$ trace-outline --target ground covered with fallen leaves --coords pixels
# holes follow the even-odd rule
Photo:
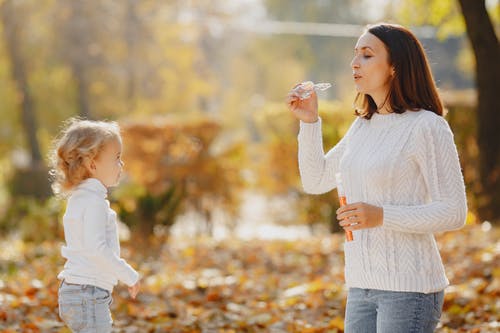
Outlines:
[[[346,291],[343,284],[343,235],[333,235],[296,241],[258,240],[253,241],[227,240],[217,242],[208,239],[172,240],[165,246],[156,246],[146,251],[143,243],[138,250],[131,244],[122,244],[122,255],[144,275],[141,292],[136,301],[129,300],[127,289],[122,285],[115,289],[112,310],[114,318],[114,332],[225,332],[299,332],[312,333],[343,332],[343,319]],[[452,284],[446,291],[444,310],[438,332],[500,332],[500,229],[477,225],[437,236],[438,241],[449,279]],[[60,243],[28,244],[12,239],[0,240],[0,332],[69,332],[57,318],[57,273],[63,265],[59,252]]]

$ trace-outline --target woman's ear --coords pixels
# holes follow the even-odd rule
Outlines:
[[[395,75],[395,68],[393,67],[391,67],[391,77],[394,77]]]

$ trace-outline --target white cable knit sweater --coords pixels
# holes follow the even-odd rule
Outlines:
[[[325,156],[322,143],[321,120],[312,124],[301,122],[298,138],[299,146],[299,167],[304,191],[313,194],[320,194],[336,188],[335,173],[341,172],[348,203],[362,202],[383,207],[383,225],[380,227],[353,231],[354,241],[345,243],[345,275],[347,287],[430,293],[444,289],[448,284],[433,233],[461,228],[464,224],[467,208],[464,184],[452,132],[444,119],[433,112],[422,110],[417,112],[409,111],[402,114],[383,115],[375,113],[369,121],[358,116],[344,137]]]

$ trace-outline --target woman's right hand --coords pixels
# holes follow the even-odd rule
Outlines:
[[[304,122],[309,123],[313,123],[318,121],[318,102],[316,93],[313,90],[311,94],[308,98],[301,100],[298,95],[298,94],[291,90],[288,95],[286,101],[287,105],[289,109],[294,115],[298,119]]]

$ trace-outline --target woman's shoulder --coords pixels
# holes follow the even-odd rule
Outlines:
[[[416,132],[416,136],[422,140],[422,141],[427,142],[432,138],[438,139],[440,140],[445,137],[453,137],[452,131],[448,123],[444,117],[433,112],[423,109],[418,111],[410,111],[415,113],[414,117],[416,117],[415,121],[414,132]]]
[[[354,134],[352,133],[358,132],[358,130],[366,125],[367,120],[361,116],[357,115],[354,119],[350,124],[345,136],[349,136]]]
[[[435,113],[435,112],[423,109],[416,111],[407,111],[405,112],[410,113],[413,118],[417,121],[417,127],[423,127],[433,129],[445,128],[449,128],[448,124],[444,117]]]
[[[415,117],[429,121],[434,122],[439,121],[444,119],[444,117],[432,111],[424,109],[419,109],[421,110],[413,111],[407,111],[407,113],[414,114]]]

